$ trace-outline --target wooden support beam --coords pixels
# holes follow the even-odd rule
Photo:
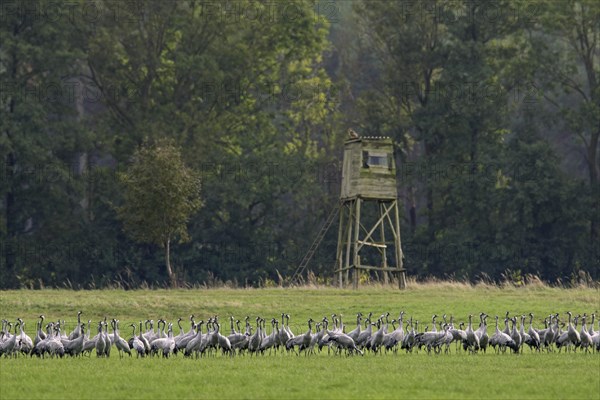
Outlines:
[[[387,248],[387,245],[384,243],[380,243],[368,242],[361,240],[359,240],[358,243],[361,244],[361,247],[365,245],[368,246],[380,248],[384,248],[383,249]]]
[[[359,254],[358,256],[359,250],[358,244],[359,234],[360,216],[361,200],[359,196],[356,200],[355,209],[356,207],[355,216],[355,225],[354,240],[354,244],[353,265],[360,265]],[[353,272],[353,283],[354,289],[358,289],[358,271],[355,269]]]
[[[391,267],[381,267],[366,265],[361,265],[357,266],[351,265],[349,267],[345,267],[341,269],[342,272],[343,271],[350,269],[354,270],[355,269],[373,270],[382,271],[386,271],[392,273],[396,273],[404,271],[406,271]],[[333,272],[339,272],[341,271],[337,270]]]
[[[381,215],[379,219],[377,221],[373,226],[372,228],[367,234],[363,240],[366,241],[370,239],[372,235],[375,231],[380,225],[388,214],[392,208],[392,206],[388,209],[384,206],[385,211],[384,215]],[[363,246],[359,246],[359,251],[360,249]]]

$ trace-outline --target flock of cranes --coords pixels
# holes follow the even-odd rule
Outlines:
[[[67,335],[64,321],[45,323],[45,315],[40,315],[34,339],[25,333],[25,322],[19,317],[15,323],[3,319],[0,334],[0,356],[13,357],[24,355],[43,357],[91,355],[94,351],[97,357],[109,357],[112,347],[116,348],[121,357],[134,354],[138,357],[182,355],[186,357],[198,357],[220,353],[230,355],[261,355],[281,352],[307,355],[325,351],[331,354],[364,355],[368,352],[378,354],[402,350],[408,353],[421,350],[430,353],[450,353],[452,348],[471,353],[486,352],[490,346],[497,353],[522,353],[526,347],[532,352],[574,351],[600,352],[600,332],[594,331],[595,313],[573,316],[571,312],[566,313],[568,317],[566,322],[556,313],[544,318],[544,329],[534,328],[534,314],[511,316],[508,311],[503,319],[503,328],[499,316],[495,316],[495,328],[488,331],[487,314],[480,313],[474,327],[473,315],[468,315],[468,322],[455,325],[453,317],[432,315],[431,324],[419,332],[419,322],[411,317],[405,320],[403,311],[392,321],[388,312],[374,319],[373,314],[357,313],[355,329],[346,328],[341,315],[332,314],[331,319],[325,317],[317,322],[312,319],[307,320],[307,330],[294,335],[289,324],[290,314],[282,313],[280,318],[271,318],[269,332],[266,318],[256,317],[252,324],[246,316],[244,328],[232,315],[229,319],[230,333],[226,336],[217,315],[197,322],[194,315],[190,316],[190,328],[186,332],[182,326],[182,317],[177,322],[179,334],[173,334],[173,323],[160,319],[156,322],[149,320],[127,325],[133,330],[128,341],[121,336],[119,320],[105,318],[97,323],[95,337],[91,331],[91,319],[82,324],[80,310],[74,330]]]

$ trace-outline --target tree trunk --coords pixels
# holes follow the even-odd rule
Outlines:
[[[416,232],[417,216],[416,210],[415,189],[412,185],[409,189],[409,193],[410,207],[409,211],[410,221],[411,230],[413,234]]]
[[[4,267],[0,277],[2,277],[2,288],[15,288],[17,284],[15,266],[16,268],[16,255],[19,248],[16,219],[17,214],[15,197],[13,191],[15,181],[13,176],[16,165],[14,153],[9,153],[5,163],[5,176],[9,187],[5,197],[5,226],[6,236],[5,245],[3,249],[4,260]]]
[[[167,272],[169,279],[171,287],[176,287],[176,278],[171,266],[170,257],[170,239],[167,239],[166,243],[165,244],[165,261]]]
[[[17,226],[17,214],[18,210],[15,195],[17,184],[15,177],[15,173],[17,164],[17,156],[14,150],[8,153],[4,162],[4,178],[8,188],[5,199],[5,228],[6,236],[3,261],[5,265],[2,272],[0,269],[1,286],[4,288],[13,288],[17,287],[16,272],[16,253],[19,249]],[[18,71],[17,67],[18,63],[16,52],[13,47],[11,75],[12,82],[16,82],[18,77]],[[14,115],[16,108],[16,101],[14,95],[10,100],[8,113]],[[7,142],[12,143],[12,132],[8,129],[4,132],[9,141]],[[14,36],[18,33],[15,26]]]
[[[592,203],[592,214],[590,220],[590,241],[592,245],[596,244],[599,236],[598,215],[599,212],[598,207],[598,201],[593,199],[598,199],[598,195],[600,194],[600,185],[598,181],[598,168],[597,151],[600,134],[600,126],[597,131],[592,134],[588,149],[588,158],[587,156],[591,193],[593,202]]]

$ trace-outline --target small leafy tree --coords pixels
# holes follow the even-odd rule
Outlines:
[[[124,205],[118,208],[119,218],[123,221],[126,232],[136,241],[157,244],[165,250],[165,265],[172,286],[176,286],[176,279],[170,260],[170,247],[173,240],[179,239],[180,243],[188,241],[187,223],[192,214],[201,207],[199,175],[184,165],[179,149],[167,140],[160,140],[153,144],[146,142],[134,154],[132,165],[123,173],[119,174],[119,179],[124,187]]]

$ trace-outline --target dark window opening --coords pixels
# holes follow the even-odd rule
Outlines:
[[[388,167],[388,159],[387,155],[379,156],[381,155],[369,155],[368,162],[368,166]]]

